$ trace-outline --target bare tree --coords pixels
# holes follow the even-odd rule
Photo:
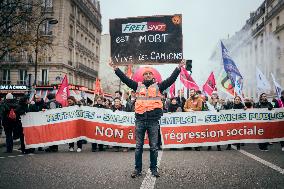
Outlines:
[[[7,57],[10,59],[15,59],[24,52],[27,54],[31,55],[35,49],[35,45],[37,42],[39,47],[45,46],[47,44],[52,44],[48,38],[42,38],[37,39],[36,34],[36,29],[41,20],[45,17],[45,13],[42,9],[42,0],[2,0],[0,3],[0,57],[0,61]]]

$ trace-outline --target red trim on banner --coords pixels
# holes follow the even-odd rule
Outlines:
[[[24,132],[26,145],[27,145],[52,142],[57,141],[66,140],[76,138],[83,136],[93,139],[98,140],[110,142],[125,143],[132,144],[136,144],[135,139],[135,126],[121,126],[117,125],[93,122],[82,120],[75,120],[73,121],[67,121],[67,122],[51,124],[42,126],[30,127],[24,127]],[[145,140],[145,144],[148,144],[148,140]],[[39,137],[33,137],[37,135]]]
[[[284,121],[280,121],[278,122],[268,122],[264,123],[264,122],[253,123],[249,122],[241,123],[219,124],[209,125],[195,126],[189,127],[191,126],[169,127],[161,127],[161,131],[163,139],[165,145],[172,144],[189,144],[193,143],[216,142],[227,141],[232,140],[255,139],[263,139],[284,138]],[[205,138],[200,138],[198,137],[205,135]],[[246,133],[246,135],[243,134]]]

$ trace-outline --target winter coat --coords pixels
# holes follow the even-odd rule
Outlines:
[[[14,109],[14,111],[16,114],[17,102],[15,99],[8,99],[10,100],[5,100],[3,104],[0,106],[2,106],[1,108],[2,124],[5,127],[10,127],[8,126],[14,127],[16,123],[16,120],[12,120],[8,118],[9,114],[11,109]]]
[[[47,108],[44,106],[46,106],[43,100],[39,101],[41,102],[35,102],[35,104],[31,105],[30,104],[29,111],[30,112],[36,112],[43,111],[41,110]]]

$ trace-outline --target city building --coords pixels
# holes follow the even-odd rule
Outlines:
[[[41,11],[45,13],[45,18],[51,18],[55,19],[59,22],[54,25],[47,21],[43,22],[39,27],[39,38],[45,37],[51,40],[52,44],[51,48],[39,48],[38,52],[37,65],[34,63],[36,62],[34,53],[30,57],[26,51],[16,57],[9,55],[5,56],[0,63],[0,85],[17,85],[28,86],[34,84],[35,70],[37,66],[37,73],[36,86],[50,86],[60,84],[64,76],[67,75],[69,84],[83,87],[87,89],[93,89],[93,85],[98,75],[100,54],[101,34],[102,29],[100,7],[99,1],[95,0],[42,0]],[[7,91],[1,90],[1,93],[6,93]]]
[[[228,39],[222,40],[229,51],[232,58],[235,62],[241,73],[244,79],[243,91],[245,96],[252,97],[258,100],[259,93],[264,92],[257,89],[256,67],[261,70],[261,71],[270,82],[271,86],[271,90],[266,92],[272,97],[276,95],[275,92],[271,74],[272,73],[279,84],[284,88],[284,14],[284,0],[265,0],[254,12],[250,13],[250,16],[246,23],[240,31],[236,32],[236,34]],[[213,53],[211,59],[220,59],[221,58],[219,53]],[[216,51],[221,51],[219,46]]]
[[[104,92],[114,95],[115,91],[121,90],[124,94],[125,93],[129,92],[129,88],[123,83],[120,80],[115,74],[111,67],[108,65],[110,60],[111,54],[111,43],[110,41],[111,39],[109,34],[104,34],[101,36],[101,40],[100,61],[99,76],[101,83],[102,88]],[[126,73],[127,73],[129,67],[125,66],[119,66],[120,69]],[[139,67],[140,66],[134,65],[133,66],[131,70],[133,74]]]

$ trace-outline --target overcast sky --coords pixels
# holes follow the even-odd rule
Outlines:
[[[103,30],[103,34],[109,33],[109,19],[130,17],[137,16],[167,15],[178,14],[182,14],[183,18],[183,39],[184,59],[193,59],[193,77],[199,85],[203,85],[212,70],[214,62],[210,62],[209,59],[217,44],[223,39],[233,35],[243,27],[251,12],[255,11],[261,4],[265,0],[100,0],[101,8]],[[158,70],[162,73],[162,78],[169,77],[175,66],[164,66],[158,66]]]

